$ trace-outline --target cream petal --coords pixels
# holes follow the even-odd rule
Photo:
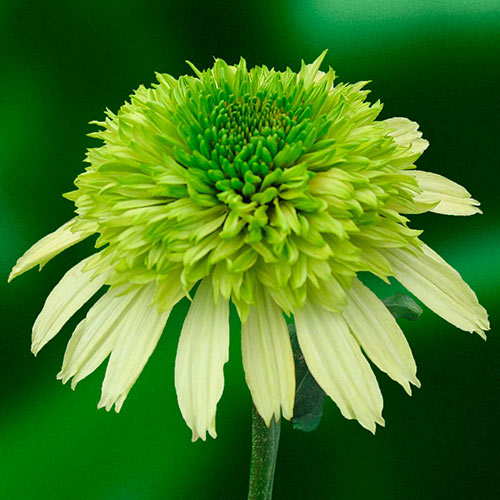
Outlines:
[[[205,278],[200,284],[184,322],[179,341],[175,366],[175,384],[180,409],[185,420],[193,432],[193,442],[199,438],[205,441],[207,430],[212,437],[216,437],[215,423],[216,409],[217,404],[223,392],[224,382],[223,366],[228,361],[229,353],[229,303],[220,296],[216,305],[211,279]]]
[[[95,260],[95,255],[82,261],[67,272],[48,296],[42,310],[34,323],[32,335],[32,352],[36,355],[44,345],[53,338],[73,315],[78,310],[104,285],[105,275],[94,276],[94,270],[83,270],[90,261]]]
[[[265,423],[269,426],[273,417],[279,421],[281,409],[286,419],[292,419],[295,393],[295,375],[293,355],[287,325],[281,310],[264,289],[256,287],[254,295],[255,305],[250,307],[249,313],[246,321],[242,326],[242,354],[247,383],[251,392],[254,404]]]
[[[322,389],[335,401],[344,417],[351,419],[357,419],[363,427],[375,432],[376,424],[385,425],[381,414],[383,405],[383,399],[375,376],[368,362],[362,353],[360,347],[350,332],[348,326],[341,314],[326,310],[317,304],[308,301],[304,307],[295,313],[295,322],[299,344],[309,370]]]
[[[170,311],[160,312],[153,300],[157,285],[153,283],[141,287],[125,313],[120,317],[114,328],[118,331],[117,335],[108,364],[102,388],[102,393],[98,408],[105,407],[109,411],[115,404],[115,411],[119,412],[128,393],[143,369],[147,361],[155,348],[167,321]]]
[[[420,383],[416,377],[416,365],[407,340],[393,316],[375,294],[355,278],[352,282],[352,286],[348,293],[348,303],[343,315],[352,333],[358,341],[366,354],[379,368],[404,387],[407,392],[411,394],[410,382],[419,388]]]
[[[385,121],[390,127],[396,129],[389,134],[394,138],[394,140],[398,145],[406,147],[410,146],[412,153],[419,155],[429,146],[428,140],[422,139],[422,132],[418,131],[419,124],[403,117],[393,117],[395,118],[386,119]]]
[[[476,295],[472,290],[462,279],[458,272],[449,265],[435,252],[424,244],[421,249],[414,252],[404,249],[383,249],[384,254],[392,266],[396,279],[412,293],[437,314],[460,329],[471,332],[476,332],[485,339],[484,331],[489,329],[489,324],[487,312],[478,302]]]
[[[9,282],[16,277],[25,272],[38,265],[42,266],[55,256],[64,250],[88,237],[95,232],[95,229],[82,230],[73,232],[72,228],[76,221],[74,217],[54,232],[47,235],[36,243],[20,257],[10,273],[8,280]]]
[[[137,294],[137,290],[127,293],[127,287],[111,287],[92,307],[88,312],[85,319],[81,321],[75,330],[67,346],[61,370],[57,377],[65,383],[73,376],[72,387],[74,389],[77,383],[95,370],[106,358],[111,352],[118,334],[117,326],[126,315]]]
[[[480,203],[472,198],[467,190],[460,185],[440,175],[424,171],[414,170],[407,173],[416,179],[422,192],[414,197],[414,201],[418,204],[436,204],[430,211],[436,213],[448,215],[465,216],[483,212],[477,207]]]

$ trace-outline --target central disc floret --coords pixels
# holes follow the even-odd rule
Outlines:
[[[247,93],[238,97],[224,90],[219,90],[218,95],[204,94],[198,97],[197,102],[189,101],[189,107],[194,106],[204,111],[195,115],[187,109],[179,132],[189,147],[189,152],[177,149],[176,154],[177,160],[189,169],[190,189],[196,193],[215,196],[224,203],[230,202],[235,196],[245,202],[255,202],[260,205],[270,203],[279,193],[280,179],[285,168],[291,166],[316,138],[316,132],[311,119],[311,106],[295,102],[289,97],[275,93],[270,95],[262,91],[254,95]]]

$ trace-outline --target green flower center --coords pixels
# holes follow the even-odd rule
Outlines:
[[[255,95],[247,93],[239,97],[225,90],[219,90],[218,95],[202,94],[196,105],[203,110],[195,115],[188,110],[194,103],[190,100],[187,111],[179,113],[185,118],[179,133],[189,146],[190,151],[176,149],[176,159],[189,169],[192,188],[198,193],[214,195],[225,204],[239,194],[244,202],[269,203],[278,195],[281,176],[284,168],[291,165],[306,151],[308,146],[316,137],[315,128],[311,119],[311,106],[306,103],[301,103],[283,94],[260,92]]]
[[[318,73],[321,56],[313,65],[303,65],[298,74],[289,69],[280,73],[262,66],[247,70],[245,60],[233,67],[220,60],[203,72],[193,67],[196,77],[175,78],[158,74],[159,83],[151,88],[141,87],[116,115],[109,111],[100,131],[92,135],[105,141],[103,146],[88,151],[89,169],[77,178],[77,190],[67,196],[76,202],[81,230],[97,225],[102,256],[115,272],[109,280],[114,285],[157,281],[166,287],[174,280],[180,280],[187,291],[203,277],[212,276],[216,294],[232,299],[243,318],[254,301],[254,287],[263,285],[286,313],[303,306],[307,297],[337,311],[345,299],[343,291],[357,272],[370,270],[381,277],[388,274],[387,262],[378,258],[377,247],[413,245],[418,233],[406,227],[406,218],[398,213],[398,207],[412,207],[412,180],[401,171],[410,168],[415,155],[405,147],[398,147],[392,137],[390,124],[376,120],[382,104],[365,102],[364,83],[334,85],[334,72]],[[159,289],[158,299],[165,301],[165,289]]]

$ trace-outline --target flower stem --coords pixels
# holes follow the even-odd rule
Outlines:
[[[252,442],[249,491],[248,500],[271,500],[275,469],[279,443],[281,425],[280,421],[276,422],[274,417],[268,429],[263,420],[253,405],[252,414]]]

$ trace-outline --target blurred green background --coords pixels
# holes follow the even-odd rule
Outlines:
[[[425,229],[424,239],[461,272],[490,312],[493,327],[488,342],[455,329],[426,310],[420,322],[403,324],[417,361],[422,388],[410,398],[389,378],[378,373],[385,400],[386,427],[373,436],[357,424],[342,418],[332,401],[326,403],[324,418],[317,432],[304,434],[284,424],[275,484],[275,499],[500,499],[498,479],[500,396],[498,318],[500,306],[497,282],[500,278],[499,157],[500,5],[497,0],[366,0],[181,1],[59,1],[33,2],[0,0],[0,225],[0,263],[2,323],[0,357],[0,499],[136,500],[245,498],[249,463],[251,399],[243,377],[237,324],[233,325],[230,363],[226,367],[226,388],[218,409],[218,439],[192,443],[177,406],[173,380],[176,343],[187,304],[178,305],[157,348],[119,415],[96,409],[104,367],[81,383],[75,393],[55,380],[70,333],[81,313],[35,359],[29,351],[31,326],[46,297],[66,269],[88,254],[92,242],[79,245],[48,264],[41,274],[32,271],[7,286],[6,278],[14,262],[32,243],[72,217],[72,205],[61,197],[81,170],[85,149],[98,143],[85,135],[94,129],[87,122],[102,118],[106,106],[115,112],[136,86],[153,82],[155,70],[177,76],[189,72],[185,59],[204,69],[218,56],[235,63],[241,55],[251,64],[298,69],[301,59],[311,62],[327,47],[326,64],[333,65],[341,81],[373,80],[371,99],[385,102],[383,117],[406,116],[419,122],[431,146],[418,163],[422,169],[436,171],[465,185],[482,203],[484,215],[471,218],[449,218],[437,215],[414,217],[413,227]],[[392,293],[379,287],[382,296]]]

